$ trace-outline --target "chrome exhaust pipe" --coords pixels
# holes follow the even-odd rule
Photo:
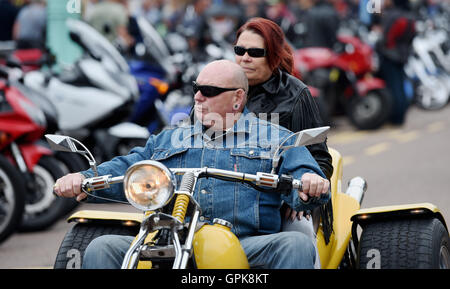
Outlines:
[[[352,197],[357,200],[359,204],[361,204],[363,200],[365,192],[366,192],[367,188],[367,183],[363,178],[358,176],[351,179],[348,184],[348,187],[345,193],[346,194]]]

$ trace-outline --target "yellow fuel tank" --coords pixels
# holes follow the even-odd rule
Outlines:
[[[238,239],[228,226],[217,223],[213,225],[205,225],[194,235],[193,246],[196,264],[199,269],[248,269],[249,266],[247,258]]]

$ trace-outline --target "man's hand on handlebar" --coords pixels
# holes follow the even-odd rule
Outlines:
[[[81,201],[88,196],[81,191],[82,182],[86,177],[79,173],[72,173],[64,176],[60,178],[55,182],[54,189],[54,193],[58,196],[62,197],[71,198],[76,197],[77,202]]]

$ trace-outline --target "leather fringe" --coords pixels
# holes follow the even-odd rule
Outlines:
[[[329,202],[321,206],[320,207],[320,215],[322,223],[323,234],[325,242],[325,244],[328,244],[330,240],[331,235],[333,231],[333,215],[332,202],[330,198]]]

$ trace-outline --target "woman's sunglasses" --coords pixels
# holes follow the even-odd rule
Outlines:
[[[241,46],[234,46],[234,51],[236,55],[242,56],[247,52],[250,57],[254,57],[257,58],[266,56],[266,50],[262,48],[248,48],[248,49]]]
[[[213,97],[218,95],[222,93],[227,91],[231,91],[239,89],[240,88],[223,88],[214,86],[204,85],[199,85],[194,81],[193,80],[192,85],[194,94],[196,94],[199,90],[203,96],[208,97]]]

